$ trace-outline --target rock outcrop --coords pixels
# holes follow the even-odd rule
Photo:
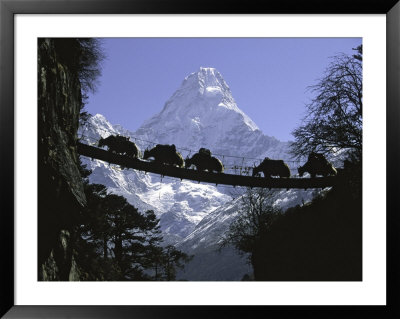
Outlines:
[[[79,270],[74,259],[73,239],[75,223],[86,202],[81,176],[79,170],[79,159],[76,148],[77,132],[79,124],[79,116],[82,104],[81,88],[77,71],[70,67],[68,61],[62,57],[66,52],[58,44],[62,41],[74,41],[66,39],[61,40],[53,39],[38,39],[38,46],[38,181],[38,280],[79,280]]]

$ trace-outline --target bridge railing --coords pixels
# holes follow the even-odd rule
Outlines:
[[[336,182],[336,177],[331,176],[322,178],[274,178],[254,177],[243,175],[224,173],[217,173],[181,168],[169,165],[158,164],[150,161],[146,161],[117,154],[87,144],[79,143],[77,145],[79,154],[90,158],[102,160],[110,163],[119,165],[124,168],[129,168],[167,176],[201,182],[210,183],[218,185],[224,184],[225,185],[253,187],[289,189],[294,188],[301,189],[322,188],[334,186]]]
[[[212,155],[218,158],[224,164],[224,172],[228,174],[250,176],[252,173],[252,169],[263,161],[263,158],[255,158],[243,156],[238,156],[227,154],[219,154],[219,152],[213,152]],[[79,135],[81,143],[86,143],[92,146],[97,146],[100,137],[97,131],[102,129],[97,127],[96,128],[96,133],[86,127],[81,127]],[[146,149],[151,149],[158,143],[141,139],[130,134],[125,134],[122,136],[128,137],[140,148],[142,152]],[[303,160],[294,160],[286,159],[285,162],[289,167],[291,172],[292,178],[298,178],[297,171],[298,167],[302,166],[306,162]],[[184,159],[193,155],[199,151],[197,150],[192,150],[187,148],[176,146],[177,151],[180,152]],[[112,134],[108,131],[104,130],[104,137],[111,135],[117,135],[119,132],[113,132]],[[87,125],[92,126],[89,122]]]

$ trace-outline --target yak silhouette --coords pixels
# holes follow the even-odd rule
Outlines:
[[[109,151],[122,155],[125,155],[134,158],[138,158],[140,155],[140,151],[136,144],[130,141],[128,137],[126,137],[119,135],[113,136],[115,135],[111,135],[106,138],[101,138],[98,143],[99,148],[100,147],[107,146]]]
[[[306,163],[302,166],[298,168],[298,173],[301,178],[306,171],[310,174],[311,178],[315,178],[317,175],[321,175],[325,177],[331,175],[335,176],[337,175],[337,171],[333,165],[329,162],[326,159],[323,154],[317,153],[312,152],[308,157],[308,159]]]
[[[198,153],[194,154],[191,158],[187,158],[185,161],[185,168],[189,168],[193,165],[196,166],[197,171],[204,171],[206,170],[210,172],[214,172],[221,173],[224,171],[224,167],[222,163],[218,158],[211,156],[211,154],[210,150],[203,148],[201,148]]]
[[[153,157],[155,163],[162,164],[175,165],[179,167],[183,167],[184,163],[182,155],[178,152],[177,153],[176,148],[174,144],[170,145],[166,145],[158,144],[155,147],[150,150],[145,150],[143,158],[146,159]]]
[[[273,160],[266,157],[259,165],[253,168],[253,172],[252,175],[253,177],[259,175],[260,172],[263,172],[265,178],[271,178],[272,176],[276,176],[288,178],[290,177],[290,170],[288,165],[282,160]]]

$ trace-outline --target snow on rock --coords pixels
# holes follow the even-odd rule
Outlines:
[[[90,144],[96,144],[97,139],[113,134],[119,134],[130,137],[139,147],[142,152],[156,143],[165,144],[175,144],[184,157],[191,155],[203,146],[210,149],[213,154],[221,159],[226,167],[233,165],[253,166],[256,161],[242,158],[263,158],[267,156],[274,159],[289,159],[288,142],[282,142],[273,137],[264,135],[257,126],[237,105],[228,86],[222,76],[216,69],[203,67],[185,78],[182,84],[166,103],[161,111],[150,118],[136,132],[131,132],[119,125],[111,125],[103,115],[97,114],[90,118],[87,124],[79,128],[83,140]],[[163,179],[158,175],[120,168],[101,161],[83,158],[84,163],[93,171],[89,178],[91,182],[105,184],[111,192],[125,196],[130,203],[142,210],[153,209],[161,221],[161,228],[167,241],[176,244],[190,254],[192,250],[206,258],[216,258],[215,251],[219,236],[225,231],[237,213],[237,203],[233,201],[226,188],[165,177]],[[229,248],[218,261],[225,270],[223,263],[230,259],[231,270],[225,272],[232,274],[237,270],[248,270],[243,258]],[[301,197],[310,197],[298,191],[288,191],[280,200],[283,205],[301,203]],[[205,277],[192,275],[199,280],[210,277],[211,267],[208,272],[204,269]],[[223,281],[224,273],[218,273],[217,277]],[[225,278],[234,278],[238,277],[229,275]],[[238,156],[234,158],[226,157],[229,155]]]

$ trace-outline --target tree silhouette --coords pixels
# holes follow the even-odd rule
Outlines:
[[[101,39],[95,38],[54,38],[53,41],[58,60],[66,65],[72,71],[78,75],[81,88],[81,93],[82,101],[80,117],[80,125],[85,124],[91,115],[87,111],[83,111],[88,99],[89,92],[95,92],[98,86],[102,68],[102,63],[106,57],[102,45]]]
[[[164,279],[168,281],[175,280],[176,278],[176,269],[178,268],[183,269],[185,263],[189,262],[193,257],[188,255],[185,253],[176,249],[173,245],[169,245],[165,247],[165,248],[161,257],[162,264],[162,268],[164,273]]]
[[[249,252],[249,260],[253,265],[253,256],[254,248],[260,239],[262,234],[268,231],[274,220],[281,214],[281,210],[273,205],[274,200],[274,196],[272,192],[262,188],[258,188],[252,189],[248,188],[241,198],[241,205],[238,212],[239,216],[235,220],[230,226],[228,230],[223,236],[220,246],[221,248],[229,244],[233,245],[235,249],[244,254]]]
[[[317,94],[310,103],[306,105],[307,111],[303,120],[303,124],[292,132],[295,139],[291,146],[292,153],[297,157],[308,156],[312,151],[326,154],[345,149],[349,151],[360,159],[362,150],[362,109],[363,105],[362,84],[362,46],[356,47],[357,54],[351,56],[343,54],[335,56],[325,72],[323,78],[316,84],[310,87],[311,91]]]
[[[77,258],[85,273],[82,279],[91,280],[175,280],[176,268],[183,268],[185,262],[189,261],[190,257],[173,246],[162,247],[163,238],[160,231],[159,220],[151,209],[142,214],[123,197],[115,194],[108,193],[106,186],[99,184],[90,184],[88,178],[91,171],[81,164],[81,173],[83,178],[85,193],[87,200],[87,207],[80,217],[77,234]]]
[[[96,38],[54,38],[54,43],[58,58],[72,69],[78,73],[80,83],[84,98],[88,92],[93,92],[97,89],[98,79],[101,74],[101,63],[105,58],[105,54],[102,48],[102,43],[100,39]]]

